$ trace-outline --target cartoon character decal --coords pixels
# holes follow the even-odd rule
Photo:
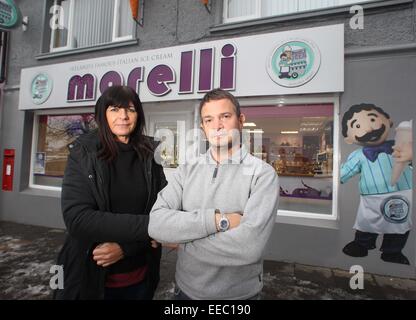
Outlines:
[[[380,248],[382,261],[409,265],[409,261],[402,251],[406,244],[409,233],[412,227],[411,215],[412,209],[412,155],[411,130],[402,131],[403,123],[396,129],[396,141],[387,139],[393,123],[388,114],[380,108],[372,104],[363,104],[351,106],[344,115],[342,121],[342,133],[347,143],[363,146],[351,153],[346,161],[341,167],[341,183],[345,183],[355,175],[360,175],[359,185],[360,195],[360,201],[354,226],[355,231],[355,238],[342,249],[345,254],[354,257],[364,257],[368,255],[368,250],[376,248],[376,240],[379,235],[383,235],[383,241]],[[405,127],[409,127],[408,122]]]

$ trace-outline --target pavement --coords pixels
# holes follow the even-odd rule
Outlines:
[[[389,299],[412,300],[416,299],[416,279],[395,278],[371,274],[365,274],[364,289],[352,290],[349,285],[352,274],[347,271],[285,262],[264,261],[264,288],[262,294],[262,300],[382,300]],[[0,299],[15,300],[46,300],[51,299],[50,279],[55,274],[50,272],[51,266],[55,264],[56,258],[65,237],[65,230],[33,226],[0,221]],[[168,300],[172,299],[174,284],[174,275],[176,259],[176,252],[165,250],[162,255],[161,268],[161,280],[154,298],[160,300]]]

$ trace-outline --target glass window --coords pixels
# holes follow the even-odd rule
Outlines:
[[[124,40],[132,39],[134,31],[134,22],[130,8],[130,2],[125,0],[56,0],[48,2],[50,6],[48,12],[50,23],[50,52],[57,51],[88,47]]]
[[[161,142],[161,148],[160,152],[161,160],[161,165],[166,168],[175,168],[178,166],[179,158],[178,159],[179,153],[178,124],[175,122],[158,122],[154,124],[155,139]]]
[[[50,12],[53,16],[51,19],[50,28],[51,26],[51,41],[50,46],[51,50],[58,48],[62,48],[67,46],[69,33],[68,27],[69,27],[70,4],[70,0],[64,0],[60,1],[54,1],[53,7],[51,7]]]
[[[333,184],[334,116],[334,104],[303,104],[297,105],[246,107],[241,108],[246,117],[244,132],[245,139],[249,144],[251,153],[269,163],[275,169],[279,176],[281,197],[279,206],[279,210],[292,211],[306,213],[332,214]]]
[[[115,17],[116,21],[115,33],[114,38],[131,38],[132,36],[133,21],[132,14],[130,7],[130,1],[118,0],[116,4],[118,6],[116,10],[119,13]]]
[[[160,103],[156,102],[146,103],[143,106],[146,117],[146,133],[150,136],[154,137],[155,140],[160,142],[155,153],[155,160],[165,168],[164,172],[167,177],[175,171],[173,169],[186,162],[187,150],[188,145],[192,145],[195,140],[188,134],[193,125],[194,117],[194,107],[199,102],[190,100],[188,101],[183,101]]]
[[[258,17],[258,5],[257,1],[247,0],[225,0],[226,10],[225,20],[228,21],[247,19],[253,19]]]
[[[275,16],[325,9],[363,3],[378,1],[380,0],[224,0],[224,23],[226,23],[254,19],[264,17]]]
[[[35,119],[35,145],[32,163],[32,168],[33,176],[32,185],[50,186],[55,187],[60,187],[62,183],[62,179],[66,165],[68,153],[67,145],[73,141],[79,136],[97,127],[94,118],[94,114],[90,113],[84,113],[82,114],[58,115],[38,115]]]

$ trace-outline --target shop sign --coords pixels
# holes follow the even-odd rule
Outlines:
[[[250,97],[344,92],[344,24],[255,35],[211,41],[96,58],[22,69],[19,109],[57,108],[79,106],[92,106],[106,88],[116,85],[127,85],[134,89],[139,95],[142,102],[156,102],[201,99],[205,93],[215,88],[220,88],[230,91],[237,97]],[[47,75],[48,80],[40,75]]]
[[[52,91],[52,80],[46,75],[47,74],[41,73],[35,76],[32,81],[31,86],[31,98],[33,103],[38,105],[44,103],[49,97]]]
[[[321,55],[318,46],[312,41],[300,38],[291,40],[278,45],[277,47],[272,53],[267,66],[268,73],[271,79],[281,86],[290,88],[293,87],[299,87],[311,81],[318,71],[321,63]]]

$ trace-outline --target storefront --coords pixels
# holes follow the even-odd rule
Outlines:
[[[338,152],[338,135],[335,126],[339,101],[337,94],[343,90],[343,25],[309,29],[306,38],[304,30],[266,34],[260,36],[236,38],[109,57],[26,69],[22,70],[22,85],[19,104],[19,110],[35,110],[34,115],[30,188],[59,190],[66,162],[67,152],[66,146],[79,135],[95,128],[92,105],[107,86],[118,84],[126,84],[137,90],[144,104],[148,134],[173,140],[162,152],[168,177],[172,168],[186,161],[185,153],[194,142],[191,129],[199,129],[198,100],[206,92],[216,87],[228,90],[241,99],[242,109],[247,118],[244,135],[252,153],[272,165],[281,178],[282,214],[302,216],[312,214],[335,220],[337,216],[337,178],[338,164],[333,162],[333,154]],[[252,48],[260,49],[261,55],[253,52]]]
[[[218,87],[228,90],[238,98],[246,118],[243,137],[251,153],[273,166],[280,178],[280,206],[276,216],[276,226],[265,254],[266,258],[349,269],[357,261],[343,255],[341,249],[353,236],[352,228],[358,197],[354,183],[341,187],[339,180],[340,165],[351,150],[341,141],[340,116],[352,104],[363,98],[378,101],[387,101],[392,109],[394,101],[376,96],[383,93],[375,84],[365,93],[362,84],[370,79],[378,82],[380,88],[384,87],[383,76],[389,73],[382,58],[345,60],[344,23],[329,26],[253,35],[97,58],[22,69],[18,109],[25,113],[26,121],[30,121],[30,132],[24,133],[32,142],[25,147],[30,150],[30,169],[28,186],[22,192],[42,202],[42,197],[58,197],[67,155],[66,145],[81,134],[95,128],[92,106],[106,87],[118,84],[128,85],[137,90],[144,106],[148,134],[170,142],[162,151],[164,168],[168,179],[177,166],[186,162],[190,148],[202,152],[198,110],[199,100],[207,91]],[[414,277],[414,268],[380,264],[378,257],[369,257],[368,270],[377,273]],[[405,69],[410,63],[399,55],[390,59],[399,62],[400,68]],[[54,212],[55,226],[62,227],[60,212]],[[415,246],[410,239],[408,256],[414,260]],[[405,95],[411,96],[413,91],[405,89]],[[407,108],[403,115],[411,112]]]

